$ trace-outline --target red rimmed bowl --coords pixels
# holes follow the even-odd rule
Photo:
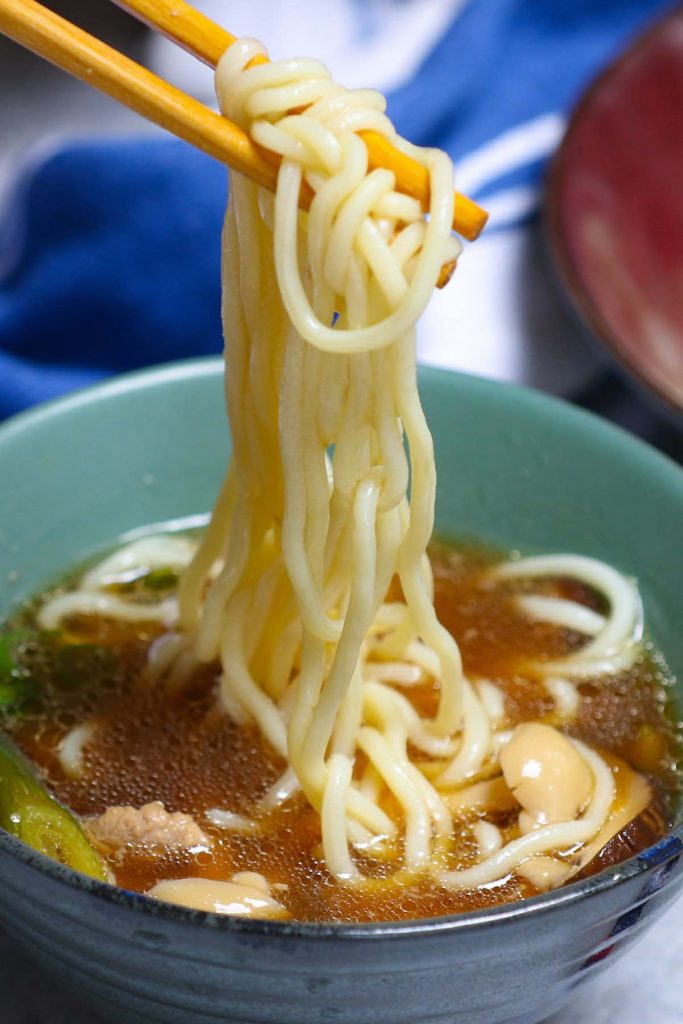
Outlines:
[[[644,34],[593,83],[575,110],[564,139],[552,165],[548,184],[546,212],[550,243],[560,280],[581,320],[628,374],[677,418],[683,415],[683,11],[681,7]]]

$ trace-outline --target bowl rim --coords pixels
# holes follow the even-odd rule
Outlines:
[[[677,400],[668,389],[645,372],[629,350],[624,351],[617,331],[609,325],[601,309],[587,289],[562,227],[562,191],[565,178],[569,148],[586,112],[607,84],[635,57],[646,51],[653,41],[665,34],[670,24],[679,21],[683,24],[683,8],[676,6],[659,17],[639,34],[601,71],[594,77],[581,95],[572,112],[560,144],[550,162],[546,177],[542,207],[542,218],[546,242],[560,287],[579,324],[593,340],[602,343],[602,352],[607,354],[629,383],[636,386],[639,391],[655,402],[660,411],[672,417],[675,423],[680,423],[683,416],[683,400]]]
[[[683,852],[683,820],[652,846],[637,855],[592,876],[559,889],[500,906],[434,918],[390,922],[346,923],[316,923],[239,918],[178,906],[86,876],[38,852],[0,828],[0,850],[61,884],[147,916],[224,931],[282,939],[295,935],[308,939],[358,940],[399,939],[424,934],[436,935],[470,930],[546,913],[557,907],[565,907],[653,870]],[[223,370],[222,358],[211,356],[168,363],[128,373],[90,385],[20,413],[0,424],[0,449],[15,436],[76,409],[124,394],[181,380],[221,377]],[[419,366],[420,382],[456,379],[463,385],[487,394],[504,392],[521,402],[549,412],[571,424],[590,424],[610,443],[625,449],[632,458],[670,476],[675,481],[683,504],[683,472],[674,461],[626,431],[565,400],[522,387],[439,368]]]

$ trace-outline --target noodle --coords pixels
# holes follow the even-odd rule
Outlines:
[[[451,235],[454,172],[446,154],[414,148],[397,136],[375,91],[346,91],[314,60],[249,64],[263,49],[253,40],[239,40],[217,64],[216,83],[221,111],[247,129],[254,141],[282,157],[275,198],[235,173],[223,235],[225,392],[234,452],[209,525],[191,559],[184,542],[147,538],[89,571],[75,592],[58,596],[39,612],[46,629],[75,612],[162,623],[173,631],[155,642],[150,653],[150,673],[176,682],[200,663],[220,662],[222,709],[238,723],[251,722],[289,766],[259,802],[263,811],[285,804],[301,791],[319,817],[324,857],[329,873],[344,885],[364,884],[359,857],[383,859],[390,839],[401,852],[391,862],[395,877],[429,875],[439,885],[459,889],[502,881],[528,861],[530,876],[555,884],[568,873],[545,855],[580,848],[596,836],[608,816],[616,792],[611,769],[595,750],[541,725],[538,765],[551,747],[574,766],[562,783],[571,794],[583,772],[590,781],[590,795],[559,821],[525,807],[501,765],[501,752],[519,743],[519,730],[509,729],[502,692],[492,681],[466,679],[457,643],[436,618],[427,548],[433,530],[436,476],[432,443],[416,385],[415,322],[429,300],[442,266],[456,258],[460,246]],[[588,642],[567,657],[535,663],[529,669],[543,679],[561,721],[575,716],[581,698],[574,682],[631,666],[639,648],[641,616],[636,587],[596,559],[559,554],[504,563],[490,572],[499,582],[571,577],[603,595],[610,610],[604,615],[562,597],[523,593],[515,599],[527,617],[584,635]],[[360,128],[377,131],[428,169],[431,186],[428,218],[415,201],[396,193],[393,173],[369,169]],[[140,564],[184,567],[177,597],[146,605],[107,593],[105,588]],[[455,818],[468,818],[481,860],[471,868],[447,870]],[[409,691],[427,680],[438,690],[438,705],[431,718],[418,712]],[[518,837],[505,842],[502,830],[484,816],[519,809]],[[217,808],[210,813],[225,829],[255,829],[254,821]],[[299,212],[299,192],[304,181],[314,194],[308,214]],[[404,600],[386,597],[397,578]]]
[[[360,826],[379,836],[392,831],[376,800],[353,784],[353,765],[358,750],[365,750],[383,787],[393,792],[406,813],[406,865],[416,871],[429,862],[434,822],[450,824],[450,816],[435,790],[408,760],[407,742],[450,750],[461,719],[462,673],[458,648],[435,618],[424,554],[432,530],[435,481],[432,445],[416,392],[414,322],[430,298],[442,265],[458,253],[450,232],[452,217],[452,168],[445,154],[421,152],[396,139],[379,94],[340,89],[316,61],[294,61],[244,68],[261,47],[244,40],[230,48],[217,69],[217,88],[223,113],[248,127],[254,139],[283,155],[275,202],[244,179],[234,178],[224,236],[224,314],[226,339],[226,385],[235,456],[223,489],[224,521],[216,511],[211,535],[183,580],[180,593],[180,626],[198,623],[197,656],[208,661],[220,651],[225,699],[239,704],[279,752],[287,756],[309,801],[321,814],[323,845],[330,870],[339,877],[355,877],[347,838]],[[399,575],[408,610],[404,630],[410,643],[424,642],[441,681],[441,703],[435,718],[425,723],[388,688],[383,730],[365,725],[374,693],[361,668],[368,637],[394,574]],[[393,174],[367,170],[367,151],[355,131],[370,127],[412,152],[430,171],[432,203],[428,222],[417,204],[393,192]],[[302,176],[316,193],[305,224],[297,209]],[[206,590],[209,569],[218,556],[225,562],[198,612],[196,598]],[[288,635],[288,661],[283,672],[282,659],[266,656],[281,636]],[[280,116],[303,102],[309,104],[303,114]],[[256,664],[244,644],[247,634],[257,655]],[[412,499],[405,497],[412,477]]]

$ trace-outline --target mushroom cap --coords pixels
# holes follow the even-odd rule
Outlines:
[[[594,787],[593,773],[571,740],[551,726],[540,723],[525,723],[516,728],[512,737],[501,752],[501,765],[505,781],[524,810],[539,825],[574,820],[589,801]]]
[[[159,882],[147,894],[162,901],[187,907],[221,914],[259,918],[281,918],[289,916],[286,908],[270,895],[270,888],[266,879],[250,871],[236,874],[230,882],[194,877]]]

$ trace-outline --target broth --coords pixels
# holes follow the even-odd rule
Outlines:
[[[388,878],[396,869],[389,850],[386,862],[360,857],[359,866],[373,881],[360,889],[338,884],[327,872],[322,854],[319,817],[300,794],[272,812],[260,813],[258,833],[227,831],[207,821],[205,811],[217,807],[254,819],[254,805],[287,766],[250,726],[236,726],[216,705],[216,666],[203,666],[175,693],[163,682],[151,682],[146,670],[147,651],[161,631],[159,626],[75,615],[55,635],[27,632],[20,648],[21,669],[33,684],[20,712],[6,713],[6,728],[39,769],[53,793],[79,816],[97,815],[113,805],[139,806],[159,799],[169,811],[189,812],[212,840],[211,851],[191,852],[125,848],[110,856],[108,863],[120,887],[145,892],[162,879],[195,876],[225,880],[238,871],[261,871],[294,919],[308,922],[396,920],[435,917],[509,902],[538,892],[521,874],[474,891],[450,891],[431,882]],[[483,570],[498,558],[480,549],[432,547],[437,615],[460,645],[466,674],[488,679],[503,691],[507,724],[531,720],[554,722],[553,702],[527,663],[564,655],[582,644],[578,634],[526,618],[513,602],[523,584],[491,580]],[[619,834],[584,871],[597,870],[644,849],[667,831],[677,797],[680,739],[668,709],[668,676],[659,657],[645,646],[645,653],[632,668],[617,675],[581,681],[579,713],[564,730],[599,750],[613,767],[619,788],[619,764],[624,761],[648,777],[654,794],[650,806]],[[73,726],[96,716],[100,728],[85,749],[83,776],[68,778],[57,755],[60,742]],[[474,864],[478,855],[470,814],[455,821],[454,838],[442,854],[448,869]],[[555,593],[600,610],[594,593],[567,580],[550,581]],[[438,692],[432,683],[403,690],[423,714],[434,711]],[[496,820],[505,841],[518,835],[517,811],[501,811]],[[12,628],[35,630],[36,604]],[[160,575],[154,590],[172,592],[174,577]]]

